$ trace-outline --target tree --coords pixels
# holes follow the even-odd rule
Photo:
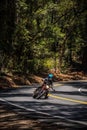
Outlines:
[[[4,0],[0,2],[1,7],[0,10],[0,30],[1,28],[0,37],[0,50],[1,56],[0,58],[4,59],[3,62],[5,66],[5,68],[19,71],[27,73],[29,72],[34,73],[46,68],[47,70],[54,67],[54,66],[58,67],[61,69],[72,66],[73,62],[76,62],[86,67],[86,61],[87,61],[85,52],[86,48],[86,44],[87,38],[86,36],[87,32],[86,27],[87,29],[87,15],[86,6],[87,2],[84,0],[60,0],[62,1],[56,0]],[[57,43],[58,41],[58,45],[59,46],[55,47],[55,43]],[[56,61],[55,64],[53,63],[54,59]],[[6,63],[5,65],[4,61],[5,59]]]

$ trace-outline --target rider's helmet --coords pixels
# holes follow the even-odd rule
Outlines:
[[[49,73],[51,74],[48,74],[48,78],[52,79],[53,78],[53,74]]]

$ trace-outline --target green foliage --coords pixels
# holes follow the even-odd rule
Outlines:
[[[1,61],[3,61],[4,67],[11,70],[21,71],[25,73],[36,73],[41,71],[45,71],[49,69],[54,68],[54,66],[65,69],[71,65],[73,61],[81,63],[83,62],[83,53],[84,49],[81,48],[86,48],[87,36],[87,23],[87,12],[86,8],[87,2],[84,0],[63,0],[59,1],[53,0],[13,0],[13,2],[7,1],[8,2],[2,1],[1,4],[0,12],[2,17],[0,21],[0,26],[1,30],[0,37],[0,52],[1,56],[0,57]],[[6,65],[2,59],[6,59],[5,60],[7,64]],[[1,69],[3,65],[1,62],[0,63]]]

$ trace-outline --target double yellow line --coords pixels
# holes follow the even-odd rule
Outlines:
[[[62,96],[57,96],[50,94],[49,95],[49,96],[54,98],[62,100],[66,100],[72,102],[83,104],[87,105],[87,102],[78,100],[73,99],[69,98],[61,97]]]

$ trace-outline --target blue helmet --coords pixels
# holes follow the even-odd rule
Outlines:
[[[48,78],[53,78],[53,74],[48,74]]]

